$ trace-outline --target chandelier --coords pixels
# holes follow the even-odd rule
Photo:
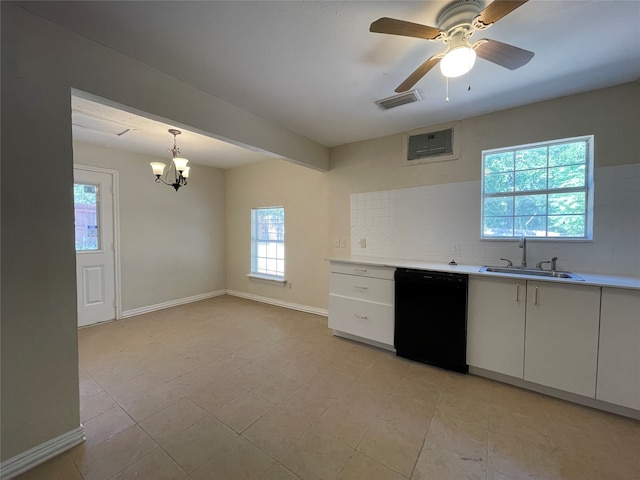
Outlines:
[[[176,143],[176,136],[182,133],[181,131],[176,129],[171,129],[167,130],[174,136],[174,141],[173,148],[168,149],[172,154],[173,162],[162,179],[162,175],[166,166],[163,162],[150,162],[153,172],[156,177],[155,182],[171,186],[177,191],[182,186],[187,184],[187,179],[189,176],[190,167],[187,166],[188,160],[180,157],[180,151]],[[174,175],[170,175],[172,171]]]

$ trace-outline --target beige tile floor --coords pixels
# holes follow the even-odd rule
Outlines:
[[[568,403],[473,376],[456,374],[399,358],[390,353],[332,336],[325,318],[226,296],[79,330],[81,421],[86,431],[86,443],[18,477],[22,479],[99,480],[151,479],[202,480],[311,480],[330,479],[353,480],[476,480],[550,479],[605,480],[640,478],[640,424],[631,420]]]

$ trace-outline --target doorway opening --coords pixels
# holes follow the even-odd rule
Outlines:
[[[120,292],[117,207],[117,171],[81,165],[74,165],[74,205],[78,323],[79,328],[120,318]]]

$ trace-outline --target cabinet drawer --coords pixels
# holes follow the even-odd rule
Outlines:
[[[329,328],[393,346],[394,332],[394,311],[393,306],[357,300],[330,294],[329,303]]]
[[[330,294],[391,305],[393,305],[394,297],[394,282],[391,280],[342,274],[338,273],[331,273],[330,280]]]
[[[341,263],[331,262],[331,272],[354,275],[392,280],[394,279],[395,268],[389,267],[370,265],[347,263]]]

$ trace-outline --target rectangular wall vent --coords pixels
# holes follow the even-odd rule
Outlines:
[[[411,90],[413,91],[405,92],[400,94],[376,101],[375,103],[383,109],[387,110],[398,106],[423,100],[422,99],[417,90]]]
[[[449,129],[410,136],[409,135],[408,141],[407,160],[412,160],[453,154],[453,128]]]

